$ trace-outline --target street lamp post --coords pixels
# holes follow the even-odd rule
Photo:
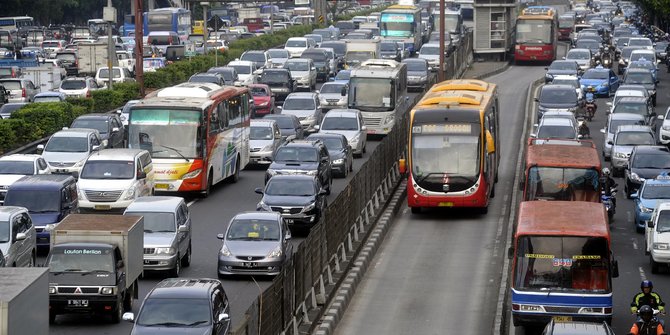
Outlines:
[[[116,20],[116,9],[112,5],[112,0],[107,0],[107,7],[103,7],[103,18],[108,24],[108,60],[108,88],[112,90],[113,82],[113,61],[116,56],[115,53],[115,45],[112,39],[112,26]]]

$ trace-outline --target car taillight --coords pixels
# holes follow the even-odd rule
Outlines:
[[[172,45],[172,36],[168,36],[168,45]]]
[[[15,78],[17,78],[17,74],[15,70],[13,68],[12,70],[12,76],[10,77]]]
[[[25,88],[22,88],[22,97],[26,98],[24,97],[26,97],[26,92]]]

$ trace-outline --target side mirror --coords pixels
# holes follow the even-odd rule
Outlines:
[[[647,227],[649,228],[653,228],[654,226],[654,225],[653,221],[649,220],[648,220],[646,221],[645,222]]]
[[[25,233],[17,233],[15,237],[15,241],[20,241],[25,240],[27,236],[26,235]]]
[[[130,312],[127,312],[122,315],[122,319],[125,321],[134,322],[134,313]]]
[[[341,90],[341,96],[346,96],[348,92],[347,93],[347,88],[345,85]]]
[[[618,261],[614,260],[612,262],[612,277],[615,278],[619,277],[619,274]]]
[[[226,322],[230,320],[230,318],[228,314],[226,313],[222,313],[218,315],[217,322],[221,323],[222,322]]]
[[[314,128],[316,131],[320,130],[320,125],[315,125]]]
[[[36,148],[38,152],[42,152],[43,151],[45,147],[44,144],[40,144],[36,146],[38,147]]]
[[[406,159],[399,159],[398,164],[400,174],[404,174],[407,172]]]
[[[613,141],[611,140],[607,140],[607,144],[612,145],[613,145]]]
[[[536,102],[539,102],[539,98],[534,98],[535,103]]]
[[[630,197],[632,199],[637,199],[639,195],[638,192],[635,192],[631,194]]]
[[[181,225],[179,226],[178,227],[178,232],[187,232],[189,231],[189,227],[186,225]]]
[[[367,125],[366,127],[365,125],[361,127],[361,131],[367,131]]]
[[[657,118],[659,120],[664,120],[665,119],[664,115],[658,115]]]
[[[510,260],[511,259],[514,257],[514,249],[513,247],[509,247],[507,252],[507,256]]]
[[[531,138],[536,138],[537,136],[537,134],[536,133],[532,133],[528,136]]]
[[[255,188],[254,192],[258,194],[263,194],[263,189],[259,187],[258,187],[256,188]]]
[[[291,235],[290,231],[287,231],[287,232],[284,238],[287,242],[288,241],[292,239],[292,235]]]
[[[96,151],[100,150],[100,145],[95,145],[92,147],[92,151]]]
[[[216,235],[217,237],[217,239],[223,240],[225,238],[224,234],[220,233]]]
[[[124,267],[124,261],[122,260],[118,260],[116,264],[117,269],[118,268],[120,268]]]

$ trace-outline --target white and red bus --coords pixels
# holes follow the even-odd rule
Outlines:
[[[556,10],[551,7],[543,6],[530,6],[523,10],[516,20],[515,43],[515,47],[514,58],[515,62],[550,62],[556,59],[558,38],[558,20]]]
[[[410,113],[409,141],[407,162],[401,162],[401,169],[408,172],[408,205],[414,213],[419,213],[423,207],[464,207],[479,208],[483,212],[487,211],[489,201],[494,195],[499,163],[498,152],[498,101],[496,85],[478,80],[449,80],[434,85]]]
[[[147,149],[152,155],[155,174],[155,192],[200,192],[207,197],[213,185],[227,178],[237,181],[240,170],[245,168],[249,160],[250,109],[249,102],[252,98],[247,88],[200,83],[185,83],[156,92],[131,107],[129,119],[129,147]]]

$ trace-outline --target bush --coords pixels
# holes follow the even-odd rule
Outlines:
[[[17,143],[21,143],[17,141],[17,136],[15,132],[15,124],[21,120],[4,119],[0,119],[0,132],[3,136],[0,136],[0,152],[4,153],[12,149]]]
[[[89,112],[93,112],[94,110],[94,100],[90,98],[75,98],[71,97],[66,99],[66,101],[72,105],[76,107],[79,107],[83,108]]]
[[[24,127],[28,129],[24,133],[27,138],[28,142],[36,140],[47,136],[69,125],[73,121],[74,117],[72,105],[66,102],[53,102],[49,103],[29,104],[11,114],[11,119],[19,119],[25,122]]]

